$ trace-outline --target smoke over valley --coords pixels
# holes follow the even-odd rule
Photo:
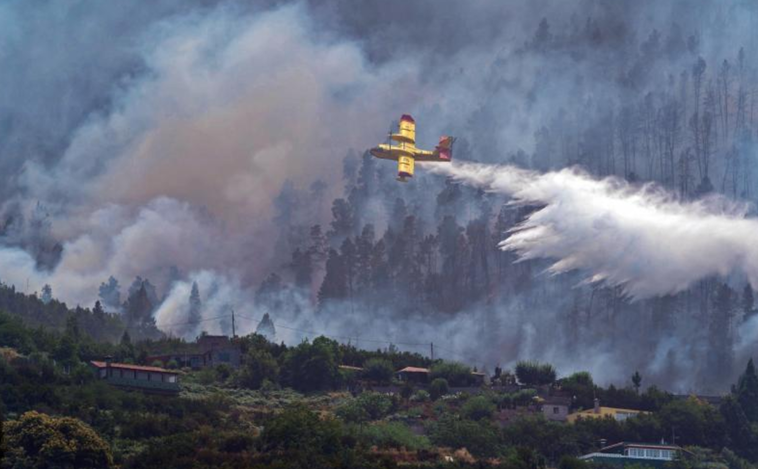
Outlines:
[[[323,334],[370,349],[390,347],[437,355],[489,370],[529,359],[552,362],[561,374],[587,369],[599,382],[625,385],[636,369],[651,383],[679,392],[721,392],[758,348],[758,309],[752,294],[758,283],[758,147],[758,81],[756,7],[743,1],[613,1],[416,2],[350,1],[157,1],[147,4],[69,2],[7,2],[0,9],[0,281],[24,293],[43,295],[46,287],[70,307],[92,308],[98,300],[107,311],[122,314],[138,335],[153,323],[163,334],[190,339],[203,332],[231,334],[233,309],[237,334],[252,334],[267,313],[276,327],[275,340],[294,343]],[[456,135],[453,165],[421,164],[409,184],[396,183],[394,163],[373,159],[366,150],[383,141],[402,113],[414,115],[419,147],[432,148],[440,135]],[[135,297],[147,299],[139,315]]]

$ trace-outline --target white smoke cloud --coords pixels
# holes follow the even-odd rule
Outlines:
[[[746,218],[747,206],[720,198],[691,202],[678,201],[670,194],[651,185],[638,187],[616,178],[596,179],[575,168],[541,174],[509,166],[495,166],[467,163],[430,166],[431,171],[450,176],[459,181],[511,196],[515,203],[541,205],[525,221],[500,244],[502,249],[516,251],[522,259],[548,258],[555,261],[547,270],[554,274],[577,270],[590,273],[586,281],[622,286],[630,296],[639,299],[679,292],[707,277],[737,274],[746,277],[754,287],[758,287],[758,246],[755,236],[758,231],[758,220]]]
[[[24,190],[11,199],[17,206],[32,207],[40,200],[51,214],[52,238],[63,246],[62,261],[50,272],[40,271],[28,254],[0,245],[0,279],[31,292],[50,282],[57,298],[73,304],[91,305],[97,297],[97,285],[112,275],[127,285],[137,274],[168,290],[170,266],[185,272],[214,268],[251,285],[267,273],[271,252],[273,199],[286,179],[305,185],[320,177],[332,183],[328,187],[338,191],[342,157],[348,148],[366,148],[382,136],[388,119],[401,102],[414,102],[420,68],[402,59],[378,66],[367,62],[359,45],[318,30],[303,5],[296,4],[252,14],[221,6],[167,19],[145,33],[138,49],[147,72],[114,87],[111,110],[93,112],[73,134],[63,156],[51,166],[29,158],[17,180]]]
[[[166,279],[172,266],[182,273],[203,266],[221,268],[230,258],[217,241],[224,235],[215,226],[206,222],[188,203],[166,198],[158,198],[143,206],[132,209],[115,205],[107,205],[91,214],[80,226],[84,233],[63,243],[61,260],[52,271],[40,270],[29,253],[18,248],[0,248],[0,280],[29,293],[40,290],[44,284],[52,285],[55,296],[70,303],[91,306],[97,298],[99,284],[113,274],[125,283],[137,276],[159,279]]]

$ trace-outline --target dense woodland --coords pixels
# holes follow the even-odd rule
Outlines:
[[[747,340],[741,326],[755,314],[754,293],[745,278],[707,278],[684,292],[643,301],[631,301],[622,287],[578,286],[580,276],[550,277],[541,273],[548,264],[538,261],[515,263],[515,256],[496,247],[531,209],[509,207],[506,199],[423,174],[412,183],[400,187],[393,179],[394,167],[351,152],[343,161],[344,195],[331,201],[331,220],[324,224],[315,217],[325,204],[325,186],[319,182],[302,189],[286,183],[277,199],[275,220],[280,231],[274,273],[261,285],[259,299],[288,288],[305,289],[324,314],[346,317],[357,314],[384,315],[390,320],[413,315],[423,318],[467,317],[481,323],[465,331],[466,339],[448,342],[438,337],[441,347],[448,343],[471,360],[502,359],[501,351],[509,350],[511,359],[598,355],[608,353],[628,367],[645,369],[658,382],[684,390],[718,391],[739,372],[735,354],[742,360],[756,351],[754,345],[736,352],[735,344]],[[674,24],[668,29],[634,36],[620,24],[597,22],[590,18],[583,24],[573,19],[573,27],[557,30],[544,18],[534,34],[511,60],[542,64],[546,83],[557,79],[548,73],[564,61],[604,82],[615,94],[603,88],[593,95],[588,84],[576,83],[578,97],[557,100],[563,107],[534,134],[534,152],[514,151],[505,161],[544,171],[577,164],[598,177],[616,176],[637,184],[652,182],[684,200],[696,200],[718,193],[746,202],[755,200],[754,153],[758,114],[756,107],[756,67],[742,45],[709,60],[699,34]],[[458,143],[456,159],[504,161],[477,151],[464,140]],[[535,327],[537,347],[525,351],[523,329]],[[700,365],[694,375],[680,368],[695,361]],[[587,345],[598,341],[614,350]],[[267,306],[274,316],[281,303]],[[496,74],[500,66],[496,63],[486,73]],[[535,83],[535,94],[548,84]],[[662,342],[674,336],[676,344]],[[494,324],[500,335],[489,332]]]

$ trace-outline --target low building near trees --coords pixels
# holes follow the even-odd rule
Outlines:
[[[543,415],[547,420],[563,422],[568,420],[570,408],[573,400],[569,397],[559,396],[549,396],[544,398],[538,398],[538,404]]]
[[[419,385],[424,385],[429,383],[431,373],[430,369],[426,368],[408,366],[396,372],[396,376],[399,381]],[[467,386],[456,388],[451,387],[452,392],[455,388],[459,391],[465,391],[485,385],[486,381],[486,374],[482,372],[472,371],[471,373],[471,384]]]
[[[471,373],[472,379],[473,384],[476,386],[482,386],[486,384],[486,382],[487,378],[486,373],[476,371],[472,371]]]
[[[594,405],[593,409],[590,409],[572,413],[567,416],[567,421],[573,423],[582,418],[612,418],[617,421],[623,421],[627,419],[647,412],[638,410],[600,406],[599,400],[595,399]]]
[[[145,392],[174,394],[180,391],[178,372],[157,367],[136,365],[121,363],[112,363],[108,358],[104,361],[91,361],[90,365],[93,369],[97,378],[111,385],[123,388],[139,390]]]
[[[235,344],[228,336],[203,334],[197,339],[196,344],[186,350],[179,352],[152,355],[147,357],[149,363],[159,362],[162,366],[167,367],[174,363],[181,368],[187,367],[195,370],[225,364],[237,369],[241,362],[241,351],[239,345]]]
[[[408,366],[396,372],[397,377],[399,381],[417,384],[426,384],[429,378],[430,370],[426,368],[414,367]]]
[[[602,465],[626,466],[635,464],[639,467],[645,466],[655,468],[662,468],[672,461],[682,452],[682,448],[676,445],[639,443],[620,442],[603,448],[595,452],[581,456],[580,459],[590,462]]]

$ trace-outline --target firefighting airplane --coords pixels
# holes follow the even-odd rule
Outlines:
[[[415,161],[430,162],[450,162],[452,158],[452,149],[455,138],[442,135],[438,144],[433,151],[418,149],[415,145],[415,120],[409,115],[405,114],[401,117],[398,127],[398,133],[390,133],[388,143],[379,145],[369,151],[375,158],[392,160],[398,162],[398,174],[397,181],[402,182],[407,182],[408,178],[413,178]]]

